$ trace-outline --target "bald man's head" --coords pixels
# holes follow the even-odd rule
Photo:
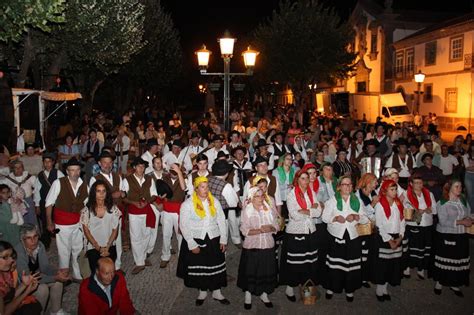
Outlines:
[[[111,283],[114,277],[115,273],[115,265],[112,259],[108,257],[102,257],[98,260],[98,264],[96,272],[97,277],[98,281],[102,283],[105,286],[109,286]]]

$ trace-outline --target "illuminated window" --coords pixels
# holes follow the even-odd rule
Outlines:
[[[459,61],[463,60],[463,36],[457,36],[459,37],[454,37],[450,39],[450,62]]]
[[[457,113],[457,88],[446,88],[445,91],[445,113]]]

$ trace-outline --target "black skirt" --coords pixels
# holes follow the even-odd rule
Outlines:
[[[326,261],[326,256],[328,252],[330,239],[331,237],[327,230],[327,225],[325,222],[316,224],[316,237],[318,252],[318,274],[320,275],[319,280],[319,284],[323,284],[321,275],[326,274],[327,270]]]
[[[388,283],[393,286],[400,285],[402,274],[402,256],[403,252],[402,245],[392,250],[388,242],[384,242],[380,235],[376,235],[375,239],[373,267],[372,281],[373,283],[382,285]],[[393,235],[394,238],[399,236]]]
[[[434,260],[433,277],[435,281],[439,281],[441,285],[447,286],[458,287],[464,285],[469,286],[470,268],[469,239],[466,234],[447,234],[437,232],[435,237],[434,254]]]
[[[275,252],[274,248],[266,249],[244,249],[242,251],[239,266],[238,273],[237,286],[244,291],[248,291],[255,295],[260,295],[263,293],[271,294],[277,285],[277,266],[275,258]]]
[[[189,250],[188,245],[185,239],[183,239],[181,246],[177,269],[177,276],[183,279],[186,287],[196,288],[204,291],[207,290],[216,290],[227,285],[227,281],[225,255],[220,249],[220,237],[213,238],[212,240],[206,235],[205,240],[193,239],[199,244],[200,250],[200,254],[194,254]]]
[[[343,240],[330,235],[329,250],[326,259],[326,264],[328,271],[326,274],[324,287],[336,293],[340,293],[344,291],[347,293],[352,293],[361,287],[362,283],[362,273],[361,269],[362,257],[362,250],[360,237],[351,240],[347,232],[345,232]]]
[[[371,281],[371,276],[372,264],[373,260],[372,258],[373,254],[375,245],[375,234],[370,235],[358,236],[361,241],[361,263],[362,281]]]
[[[405,235],[408,240],[408,248],[407,263],[406,267],[415,268],[419,270],[428,270],[430,266],[432,251],[432,236],[433,238],[432,230],[432,226],[428,226],[424,227],[407,225]]]
[[[280,260],[279,283],[283,285],[296,286],[304,284],[310,278],[315,284],[319,283],[317,276],[318,247],[317,246],[316,232],[309,234],[290,234],[286,233],[282,245],[282,250]]]

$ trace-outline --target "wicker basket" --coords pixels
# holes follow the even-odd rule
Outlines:
[[[373,232],[373,223],[371,222],[369,222],[365,224],[357,224],[356,227],[357,231],[359,235],[360,236],[371,235]]]
[[[405,208],[403,212],[405,220],[408,221],[412,221],[413,219],[414,209],[409,209]]]
[[[465,227],[465,232],[469,234],[474,235],[474,224],[469,227]]]
[[[301,299],[304,305],[313,305],[316,303],[317,297],[317,288],[314,283],[311,279],[308,279],[300,289],[300,291]]]

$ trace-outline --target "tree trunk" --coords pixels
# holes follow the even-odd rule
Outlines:
[[[46,80],[45,89],[47,91],[51,90],[56,83],[56,79],[59,75],[62,67],[64,63],[66,56],[66,51],[63,49],[58,53],[56,57],[50,65]]]
[[[16,86],[19,87],[25,87],[28,71],[30,67],[33,57],[33,46],[31,38],[30,31],[28,31],[25,38],[24,45],[24,50],[17,81]]]

